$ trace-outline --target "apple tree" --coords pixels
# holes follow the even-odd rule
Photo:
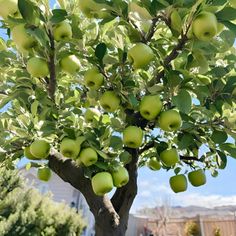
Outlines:
[[[1,88],[0,106],[4,109],[0,116],[1,143],[0,158],[2,164],[11,167],[21,158],[25,156],[30,160],[31,165],[39,168],[39,178],[47,181],[50,177],[49,168],[83,194],[95,218],[95,228],[97,236],[125,235],[130,208],[137,193],[137,168],[146,165],[152,170],[157,171],[161,169],[174,172],[170,180],[170,186],[175,193],[187,190],[188,182],[197,187],[206,183],[205,171],[210,171],[215,178],[218,169],[225,169],[228,156],[236,157],[236,149],[234,142],[236,135],[236,73],[235,69],[236,51],[233,46],[236,34],[236,9],[234,0],[163,0],[159,1],[151,0],[136,1],[126,0],[58,0],[58,6],[52,9],[47,0],[0,0],[1,28],[6,35],[0,42],[0,68]],[[113,189],[113,194],[107,195]]]

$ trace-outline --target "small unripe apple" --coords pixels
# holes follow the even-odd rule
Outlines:
[[[25,147],[24,150],[24,155],[27,159],[32,160],[37,160],[39,159],[35,157],[35,155],[34,157],[30,151],[30,147]]]
[[[14,27],[11,32],[12,34],[12,39],[18,47],[23,49],[28,50],[36,46],[37,44],[35,38],[28,34],[25,28],[25,24],[21,24],[14,26]]]
[[[64,21],[63,21],[59,23],[53,28],[53,32],[54,38],[57,42],[58,41],[64,40],[72,38],[72,30],[71,26],[68,22]]]
[[[142,68],[148,65],[154,58],[154,54],[151,48],[147,45],[143,43],[138,43],[128,51],[128,59],[133,65],[134,69]]]
[[[200,40],[205,41],[209,41],[217,34],[218,30],[217,19],[215,15],[213,13],[209,12],[203,11],[195,18],[192,24],[192,27],[194,35]]]
[[[130,148],[138,148],[142,145],[143,137],[143,133],[142,129],[136,126],[128,126],[123,132],[123,141],[124,145]]]
[[[181,174],[174,176],[171,177],[169,181],[171,189],[176,193],[181,192],[183,192],[187,190],[187,179],[185,175]]]
[[[66,72],[71,74],[75,74],[80,68],[81,64],[80,66],[80,60],[76,57],[78,56],[72,55],[68,55],[61,59],[60,63],[62,70]]]
[[[35,140],[30,146],[30,151],[32,154],[34,156],[39,159],[46,159],[48,157],[50,150],[50,144],[48,143],[44,140]]]
[[[103,108],[104,110],[108,112],[112,112],[116,111],[119,107],[120,103],[120,99],[119,98],[114,91],[108,91],[104,92],[100,98],[100,104]]]
[[[113,189],[113,182],[112,175],[108,172],[102,172],[98,173],[92,177],[92,187],[95,194],[99,196],[102,196],[109,192]]]
[[[170,110],[162,112],[161,113],[159,117],[159,125],[162,130],[170,132],[178,130],[181,126],[182,124],[182,120],[180,115],[178,111],[174,110]]]
[[[47,167],[42,167],[38,168],[37,176],[38,178],[39,179],[46,182],[50,180],[51,176],[51,170]]]
[[[195,170],[188,173],[188,179],[191,184],[196,187],[204,185],[206,182],[206,177],[205,172],[201,169],[197,169],[199,170]]]
[[[83,150],[80,153],[79,158],[86,167],[87,165],[87,167],[92,165],[96,163],[98,158],[97,152],[92,148],[88,147],[90,148],[81,149]]]
[[[33,77],[43,78],[49,75],[49,69],[48,64],[44,59],[36,57],[33,57],[28,60],[27,65],[26,67],[29,74]]]
[[[18,0],[0,0],[0,17],[4,18],[2,19],[7,19],[9,15],[10,16],[13,17],[19,14],[18,7]]]
[[[93,89],[98,89],[102,86],[103,82],[103,75],[99,72],[98,68],[95,67],[90,69],[85,73],[84,78],[85,84],[88,88]]]
[[[80,151],[80,145],[77,144],[76,140],[68,138],[64,138],[61,143],[60,146],[60,151],[63,156],[66,157],[74,159],[76,159]]]
[[[161,165],[159,161],[158,161],[156,157],[152,157],[152,159],[151,157],[147,163],[147,166],[152,170],[157,171],[155,170],[160,170],[161,169]]]
[[[167,149],[160,153],[160,158],[162,162],[165,166],[170,167],[174,165],[178,162],[179,162],[180,158],[179,160],[179,155],[176,148],[170,148],[172,149]]]
[[[96,116],[98,119],[101,115],[100,111],[98,109],[94,108],[89,108],[85,111],[84,118],[85,116],[85,121],[88,122],[93,122]]]
[[[162,103],[160,99],[159,95],[148,95],[142,98],[139,109],[142,116],[144,118],[148,120],[154,120],[160,112],[162,108]]]
[[[121,166],[122,167],[120,167],[115,171],[114,171],[111,173],[112,175],[114,186],[119,188],[120,187],[121,187],[127,184],[129,180],[129,174],[126,168]]]

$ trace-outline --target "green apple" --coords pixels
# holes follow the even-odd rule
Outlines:
[[[188,179],[191,184],[196,187],[203,185],[206,183],[206,177],[205,172],[201,169],[197,169],[199,170],[195,170],[188,173]]]
[[[101,115],[100,111],[98,109],[94,108],[89,108],[85,111],[84,118],[85,116],[85,121],[88,122],[93,122],[95,118],[99,118]]]
[[[171,189],[176,193],[183,192],[187,190],[187,179],[185,175],[181,174],[174,176],[171,177],[169,181]]]
[[[42,140],[38,139],[40,140],[35,140],[30,146],[30,151],[32,155],[39,159],[45,159],[49,156],[50,150],[50,144],[44,140]]]
[[[143,43],[138,43],[128,51],[128,59],[133,65],[134,69],[142,68],[148,65],[154,58],[154,54],[151,48],[147,45]]]
[[[4,18],[2,19],[7,19],[9,15],[13,17],[19,14],[18,7],[18,0],[0,0],[0,17]]]
[[[66,21],[63,21],[59,23],[53,28],[53,35],[55,40],[58,41],[59,41],[72,38],[72,29],[70,24]]]
[[[182,120],[180,115],[178,111],[174,110],[170,110],[162,112],[161,113],[159,117],[159,126],[162,130],[170,132],[178,130],[181,126],[182,124]]]
[[[28,50],[36,46],[37,44],[35,38],[28,34],[25,27],[25,24],[21,24],[14,26],[14,27],[11,32],[12,34],[12,39],[18,47],[23,49]]]
[[[160,158],[162,162],[165,166],[170,167],[174,165],[178,162],[179,162],[180,158],[179,160],[179,155],[176,148],[169,148],[171,149],[167,149],[160,153]]]
[[[39,159],[35,157],[35,155],[34,157],[30,151],[30,147],[25,147],[24,150],[24,156],[30,160],[37,160]]]
[[[144,118],[147,120],[154,120],[160,112],[162,108],[162,104],[163,105],[160,99],[159,95],[148,95],[142,98],[139,109],[142,116]]]
[[[127,184],[129,180],[129,174],[126,168],[121,166],[115,171],[114,171],[111,173],[112,175],[114,186],[118,188],[123,186]]]
[[[98,158],[97,152],[92,148],[88,147],[89,148],[82,149],[82,151],[80,153],[79,158],[86,167],[90,166],[96,163]]]
[[[38,168],[37,176],[38,178],[39,179],[46,182],[50,180],[51,176],[51,170],[47,167],[42,167]]]
[[[28,60],[27,65],[26,67],[29,74],[33,77],[43,78],[49,75],[49,69],[48,64],[44,59],[37,57],[33,57]]]
[[[64,138],[61,143],[60,146],[60,151],[63,156],[66,157],[74,159],[76,159],[79,154],[80,150],[80,145],[77,144],[76,140],[68,138]]]
[[[101,4],[94,2],[96,1],[90,0],[79,0],[79,5],[78,5],[80,9],[85,16],[89,18],[95,18],[102,19],[110,16],[110,14],[106,11],[109,10],[109,6],[105,4]]]
[[[95,194],[99,196],[102,196],[109,192],[113,189],[113,182],[112,175],[108,172],[102,172],[98,173],[92,177],[92,188]]]
[[[153,157],[148,160],[147,165],[150,169],[156,171],[156,170],[160,170],[161,169],[161,165],[159,161],[158,161],[156,157]]]
[[[91,89],[98,89],[102,86],[103,82],[104,79],[102,74],[99,72],[98,68],[95,67],[90,69],[85,73],[84,77],[84,81],[86,86]]]
[[[217,34],[218,30],[217,19],[215,15],[213,13],[209,12],[203,11],[195,18],[192,24],[192,27],[194,35],[200,40],[205,41],[209,41]]]
[[[81,64],[80,66],[80,60],[76,57],[78,56],[72,55],[68,55],[61,59],[60,63],[62,70],[66,72],[71,74],[75,74],[80,68]]]
[[[123,132],[123,141],[124,145],[130,148],[138,148],[142,145],[143,137],[143,133],[142,129],[136,126],[128,126]]]
[[[104,92],[100,98],[100,104],[103,108],[104,110],[108,112],[112,112],[116,111],[119,107],[120,103],[120,99],[119,98],[114,91],[108,91]]]

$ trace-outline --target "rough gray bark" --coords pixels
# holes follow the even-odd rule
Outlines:
[[[49,157],[49,167],[65,181],[69,183],[83,194],[94,216],[95,220],[95,226],[96,236],[121,236],[125,235],[127,228],[129,212],[132,205],[134,199],[137,193],[137,171],[138,151],[135,149],[128,149],[132,156],[132,160],[126,167],[129,173],[130,177],[128,184],[121,188],[117,189],[112,198],[110,199],[106,195],[102,197],[95,195],[92,189],[91,182],[89,179],[84,177],[83,168],[76,166],[76,164],[73,160],[64,158],[61,154],[56,152],[52,153]]]

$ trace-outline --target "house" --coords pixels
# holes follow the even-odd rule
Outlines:
[[[28,185],[36,188],[43,194],[47,193],[51,193],[52,195],[53,200],[57,202],[63,202],[75,208],[82,213],[83,217],[87,220],[87,227],[83,234],[83,236],[93,236],[95,235],[94,226],[94,218],[83,196],[77,189],[73,188],[70,184],[65,182],[61,179],[56,174],[52,172],[52,175],[50,181],[46,182],[40,181],[37,177],[37,169],[35,168],[31,168],[27,171],[23,166],[21,169],[20,167],[20,172],[26,179],[28,181]]]

